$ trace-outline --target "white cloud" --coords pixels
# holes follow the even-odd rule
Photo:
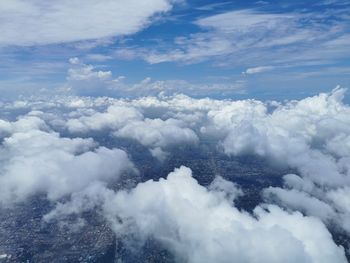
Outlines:
[[[248,67],[259,64],[265,64],[267,60],[272,66],[291,66],[291,63],[295,63],[299,66],[309,63],[326,64],[335,59],[342,59],[348,56],[349,52],[346,43],[341,40],[348,36],[346,25],[348,18],[344,14],[348,11],[330,10],[324,13],[308,12],[276,13],[259,11],[251,9],[245,9],[226,12],[198,19],[194,23],[202,31],[188,35],[177,36],[172,43],[166,43],[154,49],[139,47],[132,50],[125,48],[129,58],[139,57],[151,64],[166,62],[177,62],[189,64],[210,60],[217,66],[243,66]],[[338,47],[332,49],[328,48],[329,42],[338,42]],[[325,19],[333,22],[325,24]],[[121,49],[119,53],[123,53],[125,49]]]
[[[199,19],[199,20],[195,23],[203,27],[215,28],[216,29],[223,32],[236,32],[239,30],[245,31],[249,31],[253,28],[260,28],[264,29],[269,28],[276,28],[276,24],[282,21],[286,21],[295,19],[294,15],[276,14],[267,14],[269,13],[256,12],[252,10],[241,10],[237,11],[231,11]]]
[[[96,69],[93,65],[84,64],[79,58],[74,57],[69,59],[71,66],[68,70],[67,83],[62,87],[60,89],[61,92],[75,94],[75,95],[92,96],[97,96],[110,95],[115,90],[118,79],[113,79],[112,72],[110,71],[105,71]]]
[[[285,177],[286,184],[285,189],[275,188],[269,188],[265,192],[270,201],[274,200],[292,209],[303,211],[307,214],[319,217],[328,223],[333,223],[349,232],[350,211],[343,204],[347,202],[346,190],[350,185],[349,152],[347,138],[350,133],[350,107],[342,103],[345,90],[337,88],[330,94],[321,94],[317,96],[279,106],[270,113],[265,105],[254,101],[237,102],[232,106],[228,106],[208,112],[215,130],[210,130],[210,126],[203,130],[207,133],[221,131],[221,145],[226,153],[232,155],[255,154],[269,158],[275,162],[297,169],[302,180],[291,180],[290,176]]]
[[[158,118],[153,119],[145,118],[139,110],[131,105],[127,106],[113,105],[108,107],[105,112],[94,112],[90,115],[77,118],[71,118],[66,122],[66,126],[70,132],[77,133],[87,133],[91,131],[95,131],[110,130],[115,137],[134,139],[145,146],[150,148],[152,155],[161,160],[164,159],[167,154],[164,150],[170,146],[182,144],[194,144],[198,142],[198,138],[194,131],[187,127],[187,123],[180,120],[169,118],[165,120]]]
[[[85,56],[87,57],[86,58],[91,61],[96,61],[101,62],[109,60],[110,60],[114,57],[110,56],[101,54],[89,54]]]
[[[149,237],[154,238],[173,253],[179,261],[194,262],[231,262],[233,258],[239,262],[346,262],[343,249],[335,245],[330,234],[322,223],[315,218],[305,217],[298,213],[288,213],[275,206],[267,206],[266,210],[261,207],[257,207],[254,212],[254,217],[233,207],[229,201],[216,188],[209,190],[201,186],[192,178],[190,169],[181,167],[168,175],[168,179],[161,179],[157,182],[151,181],[139,184],[136,188],[129,192],[118,192],[112,199],[108,199],[103,206],[108,219],[119,218],[114,221],[114,230],[120,234],[127,234],[134,233],[142,239]]]
[[[242,73],[245,74],[249,74],[247,75],[254,74],[270,71],[274,69],[276,67],[268,66],[261,66],[259,67],[249,68],[244,72]]]
[[[125,77],[123,76],[114,77],[111,71],[100,70],[93,65],[85,64],[77,58],[71,58],[69,61],[71,66],[68,70],[67,83],[59,90],[62,92],[76,95],[89,96],[133,97],[165,95],[172,95],[180,93],[186,94],[192,96],[213,96],[211,95],[230,96],[235,94],[244,92],[245,86],[245,81],[239,80],[227,81],[223,83],[213,83],[209,84],[205,83],[193,83],[183,80],[152,80],[149,76],[137,83],[130,84],[125,82]]]
[[[72,138],[74,139],[60,137],[58,133],[47,130],[39,129],[45,123],[40,119],[36,117],[24,117],[15,122],[8,123],[5,137],[0,148],[1,157],[0,160],[1,167],[0,172],[0,203],[5,205],[20,201],[24,201],[29,196],[41,193],[46,195],[51,200],[56,200],[64,196],[83,189],[92,184],[99,182],[105,182],[117,179],[122,172],[134,170],[133,165],[124,151],[117,149],[109,149],[102,147],[97,147],[97,145],[92,139]]]
[[[254,216],[239,210],[232,205],[238,195],[242,194],[237,186],[218,177],[208,188],[202,186],[192,177],[191,170],[185,167],[180,167],[168,175],[167,179],[140,183],[132,190],[114,192],[99,185],[95,185],[73,195],[70,202],[59,204],[56,209],[46,216],[46,220],[62,218],[68,215],[89,210],[98,206],[102,215],[106,218],[118,236],[131,237],[142,242],[150,238],[158,242],[172,253],[177,260],[189,262],[231,262],[233,258],[240,262],[342,262],[346,262],[343,248],[335,245],[330,234],[319,219],[312,217],[307,217],[298,212],[289,213],[276,206],[270,205],[259,206],[254,211]],[[125,245],[132,245],[129,240]]]
[[[138,121],[143,119],[142,113],[135,108],[122,106],[112,105],[106,111],[102,113],[98,112],[94,112],[89,116],[83,116],[77,119],[73,118],[69,120],[66,125],[70,132],[81,132],[98,131],[102,130],[107,129],[115,130],[125,126],[130,122]]]
[[[336,213],[331,205],[326,203],[306,192],[293,189],[287,189],[269,187],[269,188],[265,189],[264,194],[266,198],[271,198],[271,201],[275,201],[274,200],[277,196],[281,206],[283,206],[306,213],[311,216],[317,217],[327,222],[327,223],[331,223],[337,217]]]
[[[137,32],[149,24],[155,14],[169,11],[172,7],[173,1],[163,0],[147,0],[143,1],[131,0],[126,1],[122,0],[115,1],[111,0],[103,0],[99,1],[91,0],[82,1],[54,0],[49,2],[41,0],[2,0],[0,8],[0,18],[1,22],[0,27],[1,34],[0,45],[16,45],[21,46],[60,43],[111,37],[130,34]]]
[[[68,129],[72,137],[82,133],[85,137],[97,131],[107,132],[119,137],[132,139],[148,148],[155,157],[161,159],[170,154],[172,144],[212,143],[228,155],[258,155],[282,166],[292,168],[295,173],[283,176],[284,186],[267,188],[262,192],[266,203],[278,205],[289,212],[271,205],[267,212],[258,207],[255,213],[257,219],[232,207],[230,202],[242,193],[235,185],[219,179],[207,188],[200,187],[189,175],[189,171],[184,168],[159,182],[147,182],[130,191],[116,193],[103,184],[111,178],[94,172],[88,180],[96,180],[94,184],[83,183],[81,188],[67,188],[68,192],[77,191],[72,197],[73,204],[63,203],[47,218],[64,215],[65,211],[73,212],[97,206],[109,220],[115,219],[116,213],[123,212],[124,223],[133,225],[141,236],[154,236],[177,255],[181,254],[195,261],[185,248],[199,243],[198,258],[204,255],[208,260],[217,255],[233,255],[232,247],[218,247],[211,241],[223,238],[236,244],[235,235],[248,237],[246,242],[254,245],[260,258],[271,259],[265,244],[254,243],[256,232],[290,241],[291,247],[283,248],[284,253],[297,253],[303,261],[320,262],[314,248],[314,238],[320,233],[325,246],[330,246],[331,238],[320,220],[333,231],[339,231],[346,234],[350,233],[349,191],[350,187],[350,107],[342,102],[346,90],[337,88],[330,92],[296,101],[280,102],[263,102],[255,100],[234,100],[196,99],[183,95],[148,97],[136,99],[126,99],[82,97],[58,97],[40,101],[21,101],[1,104],[6,111],[35,110],[15,122],[0,121],[0,136],[7,138],[2,146],[3,169],[9,170],[9,162],[14,163],[18,167],[25,167],[26,161],[32,168],[27,170],[33,174],[34,181],[44,183],[41,172],[33,163],[43,159],[51,167],[57,165],[57,170],[49,170],[64,181],[64,173],[79,164],[81,156],[86,155],[104,159],[108,168],[111,162],[90,139],[64,139],[49,129]],[[223,233],[207,229],[205,224],[195,217],[196,226],[191,224],[193,218],[185,217],[194,210],[214,226],[224,229]],[[210,214],[221,210],[225,206],[225,219],[212,220]],[[297,228],[298,224],[311,231],[308,238]],[[56,151],[72,158],[71,163],[56,156]],[[34,155],[34,141],[42,154]],[[234,223],[228,224],[234,214],[238,218]],[[176,234],[179,229],[184,229],[181,238]],[[43,189],[41,184],[34,183],[35,189]],[[249,260],[250,255],[242,254],[242,259]],[[146,86],[152,81],[146,78],[143,82]],[[22,179],[26,188],[31,189],[26,180]],[[52,191],[50,196],[53,200],[58,196]],[[105,200],[116,201],[110,207]],[[207,255],[208,247],[213,249],[213,254]],[[13,194],[19,191],[12,183]],[[301,211],[305,216],[289,211]],[[84,203],[86,195],[91,202]],[[8,144],[8,140],[14,140],[15,144]],[[105,150],[113,155],[115,150]],[[8,178],[6,171],[0,173]],[[59,186],[62,182],[52,180]],[[24,134],[26,139],[15,134]],[[25,162],[16,162],[23,157]],[[266,221],[276,226],[277,231]],[[84,160],[94,165],[94,161]],[[240,231],[234,229],[238,224]],[[140,219],[144,214],[149,217]],[[47,183],[44,189],[50,189]],[[309,245],[311,250],[304,250]],[[178,183],[182,189],[177,190]]]
[[[319,1],[321,2],[316,4],[319,5],[338,5],[342,6],[342,5],[346,6],[349,5],[349,2],[345,0],[322,0],[324,1]]]
[[[152,148],[151,153],[159,159],[163,159],[165,157],[162,151],[170,146],[178,146],[182,144],[194,144],[198,142],[198,138],[194,131],[186,127],[186,124],[178,120],[174,119],[160,120],[162,119],[145,119],[142,121],[130,121],[123,127],[112,134],[117,137],[118,137],[135,139],[143,145]]]

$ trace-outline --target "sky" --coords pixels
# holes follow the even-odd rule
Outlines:
[[[0,210],[25,203],[32,197],[43,195],[52,205],[41,219],[43,223],[51,222],[64,223],[75,215],[77,219],[71,230],[78,231],[85,212],[97,211],[115,234],[136,252],[132,239],[138,244],[153,239],[173,255],[176,261],[193,263],[230,262],[234,258],[239,262],[266,262],[345,263],[350,256],[350,99],[348,90],[350,81],[350,0],[297,1],[261,1],[118,0],[0,0]],[[242,195],[251,200],[250,190],[233,181],[247,173],[260,183],[256,190],[261,199],[252,212],[247,212],[235,203]],[[253,173],[230,169],[230,162],[240,165],[235,158],[251,156]],[[213,158],[213,166],[224,164],[222,172],[198,166],[196,157],[201,158]],[[264,180],[265,169],[275,169],[281,184],[266,185]],[[213,181],[206,186],[195,179],[210,175]],[[188,153],[181,158],[189,167],[178,165],[177,154]],[[0,259],[10,252],[0,250]],[[150,179],[147,171],[158,171]],[[13,238],[5,238],[13,247]]]
[[[22,96],[57,93],[95,96],[134,97],[150,95],[183,93],[193,97],[234,98],[255,98],[266,100],[298,99],[331,90],[337,86],[348,88],[350,81],[350,2],[345,0],[303,1],[294,0],[266,1],[146,0],[141,2],[136,0],[102,1],[86,0],[64,1],[22,0],[2,0],[0,7],[0,60],[0,90],[4,99]],[[347,94],[345,101],[350,101]]]

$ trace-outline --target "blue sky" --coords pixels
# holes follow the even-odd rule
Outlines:
[[[290,99],[299,98],[330,90],[338,85],[350,87],[350,2],[342,0],[304,1],[215,1],[153,0],[137,1],[87,0],[63,1],[23,0],[3,0],[0,9],[1,30],[0,43],[0,89],[3,98],[30,94],[59,92],[86,95],[134,96],[155,95],[160,92],[167,94],[179,92],[198,97],[278,99]]]

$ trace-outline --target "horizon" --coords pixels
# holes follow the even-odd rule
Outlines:
[[[0,0],[0,263],[77,263],[345,263],[350,261],[350,86],[350,0],[257,0],[253,1],[235,0]]]
[[[348,88],[350,81],[350,30],[349,21],[350,3],[340,0],[306,1],[221,1],[213,3],[209,1],[157,0],[144,2],[144,8],[137,8],[137,2],[109,2],[96,4],[93,0],[82,5],[78,0],[74,4],[67,1],[52,2],[51,7],[36,1],[4,1],[0,10],[2,36],[0,40],[0,89],[4,97],[15,98],[21,95],[53,94],[57,93],[113,97],[155,95],[161,92],[168,94],[181,93],[195,97],[230,98],[255,98],[261,100],[279,100],[300,99],[324,92],[329,92],[337,86]],[[350,102],[347,94],[345,101]]]

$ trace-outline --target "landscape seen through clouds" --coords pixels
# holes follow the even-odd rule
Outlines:
[[[111,0],[0,0],[0,202],[0,262],[53,263],[67,262],[116,263],[158,262],[203,263],[281,263],[345,263],[350,261],[350,65],[350,2],[345,0],[301,1],[283,0],[279,1]]]

